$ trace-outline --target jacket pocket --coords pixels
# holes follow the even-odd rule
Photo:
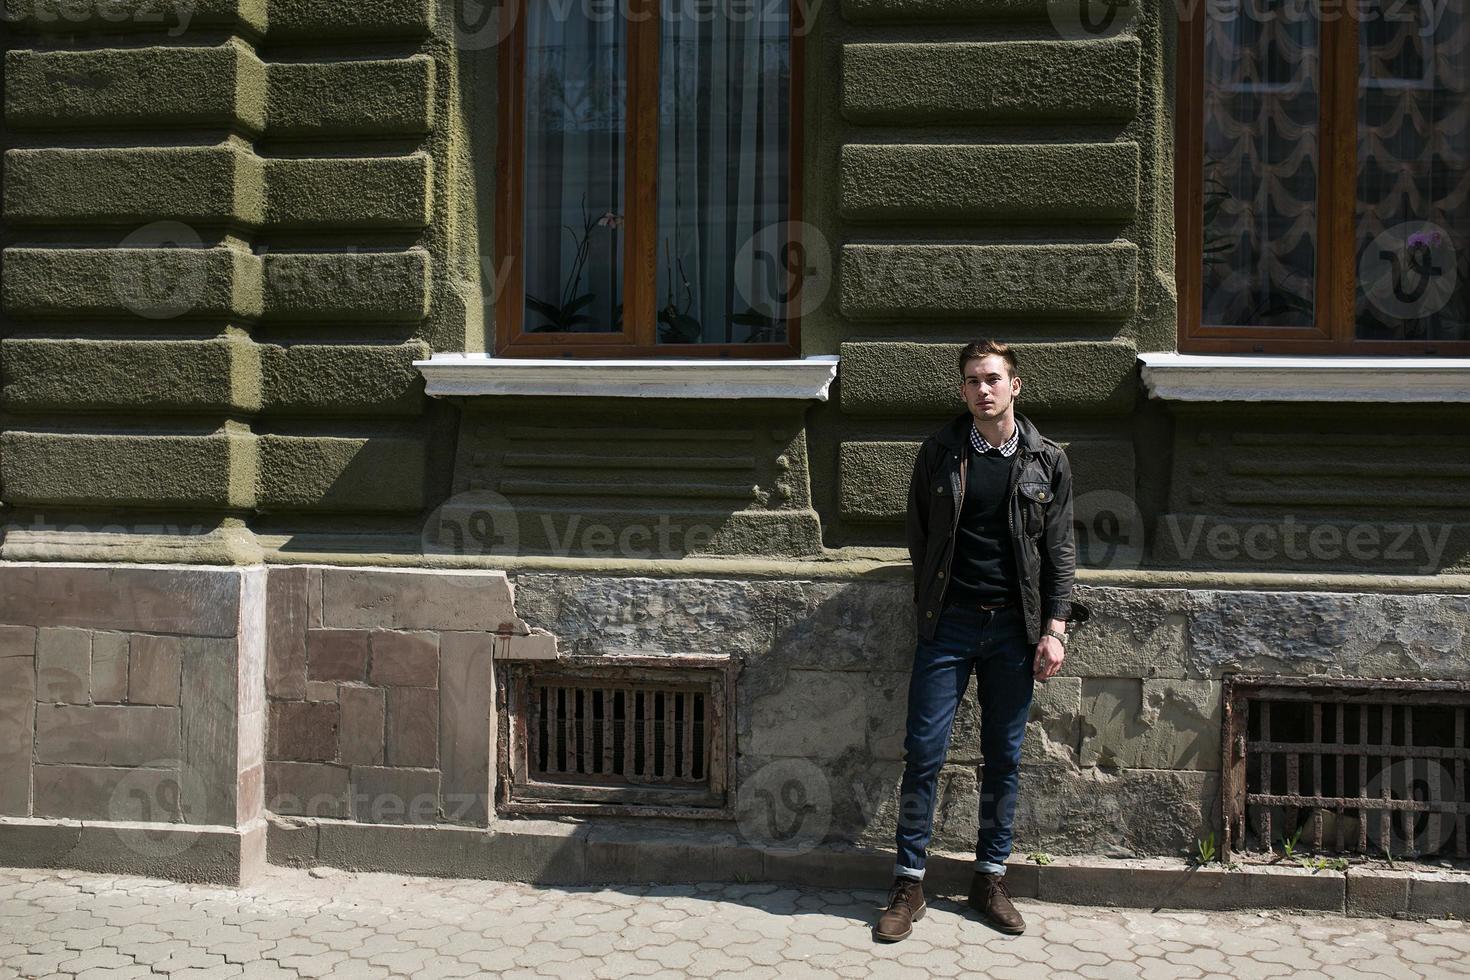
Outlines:
[[[1028,536],[1035,537],[1040,536],[1045,528],[1047,510],[1054,500],[1055,496],[1049,484],[1038,482],[1023,482],[1018,485],[1019,500],[1021,507],[1025,532]]]

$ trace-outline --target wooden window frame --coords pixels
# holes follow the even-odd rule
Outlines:
[[[657,211],[659,52],[661,36],[661,0],[624,0],[632,15],[627,26],[628,103],[626,109],[624,208],[623,330],[619,332],[525,332],[524,217],[526,7],[538,0],[503,0],[515,26],[498,45],[498,98],[496,270],[505,269],[504,283],[496,290],[496,356],[521,357],[646,358],[724,358],[761,359],[795,357],[799,355],[799,310],[794,308],[788,317],[786,343],[712,343],[666,344],[657,343]],[[792,1],[789,14],[790,76],[788,99],[788,219],[794,231],[800,231],[801,191],[804,5]]]
[[[1320,61],[1318,206],[1313,327],[1233,326],[1203,323],[1203,172],[1205,31],[1208,5],[1200,4],[1179,21],[1179,70],[1176,93],[1175,202],[1178,350],[1189,353],[1470,355],[1470,341],[1396,340],[1360,340],[1356,338],[1356,216],[1359,20],[1347,14],[1319,22]]]

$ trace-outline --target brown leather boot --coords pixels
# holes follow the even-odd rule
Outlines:
[[[897,942],[906,938],[912,933],[912,923],[922,918],[927,907],[924,899],[921,880],[899,876],[891,888],[887,907],[879,917],[875,930],[876,939],[888,942]]]
[[[969,905],[981,914],[988,924],[1006,934],[1019,935],[1025,931],[1024,920],[1012,903],[1002,875],[995,874],[977,873],[974,877],[968,901]]]

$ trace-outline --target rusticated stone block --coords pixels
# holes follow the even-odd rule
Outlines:
[[[253,487],[239,476],[254,452],[254,438],[231,433],[208,435],[161,435],[24,432],[12,430],[0,435],[0,469],[11,501],[51,506],[61,504],[156,508],[174,506],[190,508],[253,505]],[[103,620],[97,624],[103,628],[126,628],[124,621]]]
[[[117,48],[81,51],[10,51],[6,63],[6,121],[19,128],[87,127],[240,125],[258,131],[264,126],[264,68],[240,40],[217,46]]]
[[[1083,718],[1082,705],[1083,683],[1081,679],[1056,676],[1043,683],[1035,685],[1022,753],[1022,763],[1055,763],[1076,764]]]
[[[1470,648],[1470,598],[1463,595],[1216,591],[1199,590],[1188,593],[1188,664],[1191,676],[1218,677],[1230,672],[1301,675],[1322,674],[1363,677],[1409,677],[1462,679],[1466,671],[1465,649]]]
[[[0,625],[0,659],[15,657],[34,658],[36,654],[37,632],[36,627]]]
[[[91,685],[91,633],[85,630],[54,628],[44,628],[39,631],[36,648],[37,696],[40,701],[85,704],[89,701]]]
[[[136,634],[132,637],[128,676],[128,699],[130,703],[149,705],[177,705],[179,701],[183,641],[176,637],[154,636]]]
[[[817,595],[808,595],[802,587],[828,587],[830,583],[781,583],[782,588],[761,593],[748,582],[702,579],[613,578],[600,576],[520,573],[516,576],[516,610],[509,609],[509,588],[500,599],[504,611],[553,630],[568,653],[601,654],[622,651],[708,652],[708,636],[716,630],[722,638],[722,650],[751,657],[763,656],[770,648],[771,616],[780,616],[782,665],[820,666],[865,665],[864,656],[876,656],[880,645],[852,647],[866,634],[880,632],[889,621],[885,610],[865,624],[860,602],[841,603],[842,613],[830,616],[820,600],[830,594],[824,589]],[[498,625],[443,626],[447,629],[498,629]],[[642,615],[636,610],[658,610],[656,615]],[[466,589],[465,600],[472,600],[474,590]]]
[[[1110,770],[1049,764],[1022,766],[1016,815],[1017,852],[1038,849],[1055,854],[1102,853],[1122,848],[1139,855],[1180,854],[1213,829],[1218,834],[1218,775],[1214,772],[1128,769]]]
[[[267,580],[266,617],[266,690],[269,697],[285,699],[302,699],[306,693],[307,659],[306,643],[308,604],[308,586],[311,570],[303,567],[269,569]]]
[[[168,806],[179,806],[179,794],[171,789],[182,784],[177,769],[57,765],[37,765],[34,770],[34,816],[39,817],[66,818],[76,820],[106,820],[152,822],[193,821],[185,808],[170,813]]]
[[[233,569],[192,568],[186,570],[131,566],[104,567],[59,563],[10,566],[0,576],[0,622],[30,625],[226,637],[235,636],[239,623],[240,571]]]
[[[430,279],[431,260],[426,250],[414,248],[400,253],[274,253],[264,256],[265,282],[265,315],[271,319],[345,323],[417,321],[427,317],[431,292]]]
[[[308,38],[314,40],[325,38],[363,38],[418,37],[427,35],[433,26],[433,6],[430,0],[357,0],[349,5],[332,0],[272,0],[269,19],[271,36],[285,38]]]
[[[33,657],[0,657],[0,816],[24,817],[30,814],[31,771],[34,740],[33,725],[36,707],[36,675]]]
[[[331,345],[323,344],[263,345],[259,347],[263,413],[394,416],[415,416],[423,411],[424,381],[412,362],[430,357],[431,349],[420,341],[396,345]]]
[[[842,115],[859,123],[893,123],[940,122],[948,125],[1014,121],[1030,124],[1045,120],[1127,120],[1137,114],[1140,95],[1140,43],[1136,37],[1122,37],[1095,41],[1014,41],[967,43],[856,43],[842,46]],[[889,0],[850,0],[843,7],[860,6],[886,17],[909,21],[905,7],[959,5],[949,2],[894,3]]]
[[[307,681],[304,700],[315,702],[334,702],[339,700],[339,684],[331,681]]]
[[[194,316],[259,316],[261,311],[261,258],[230,247],[198,248],[167,239],[164,231],[147,248],[7,248],[4,253],[7,275],[0,287],[0,298],[7,313],[26,316],[61,317],[120,315],[159,319],[187,314]],[[144,384],[143,391],[160,390]]]
[[[1137,143],[1116,143],[1023,145],[849,144],[842,147],[840,166],[841,211],[852,220],[908,222],[918,221],[953,222],[1013,219],[1036,222],[1074,220],[1123,222],[1131,218],[1137,207],[1139,188],[1139,153]]]
[[[439,822],[439,773],[435,770],[358,766],[351,769],[351,788],[354,817],[359,821],[371,823],[401,823],[426,824]]]
[[[769,654],[783,665],[802,668],[910,671],[916,642],[910,585],[876,585],[859,582],[800,582],[771,584],[746,601],[758,606],[769,605],[775,620],[775,640]],[[727,613],[736,629],[745,626],[740,612]],[[547,623],[548,627],[560,632],[562,623]]]
[[[181,787],[190,823],[232,825],[238,813],[237,796],[242,758],[252,755],[241,734],[254,718],[259,725],[259,711],[242,714],[239,650],[235,641],[189,638],[182,647],[181,693],[182,736],[184,771],[188,774]]]
[[[418,229],[428,226],[433,197],[433,163],[427,154],[417,153],[405,156],[358,158],[274,158],[267,160],[265,223],[274,228],[306,229],[328,227],[334,230],[377,228]]]
[[[174,37],[184,36],[191,30],[212,38],[216,33],[209,28],[231,28],[243,25],[259,34],[266,29],[266,0],[191,0],[187,5],[160,4],[153,0],[108,0],[104,3],[75,3],[68,0],[3,0],[4,21],[17,31],[47,33],[70,33],[80,31],[116,32],[121,28],[142,28]]]
[[[376,630],[370,634],[371,657],[370,682],[378,686],[437,688],[439,672],[439,636],[432,632],[400,632]]]
[[[359,630],[324,629],[307,631],[306,644],[308,661],[307,674],[308,681],[332,681],[365,682],[367,678],[369,658],[369,642],[367,632]]]
[[[842,247],[840,259],[840,303],[843,314],[853,318],[935,318],[1072,316],[1120,320],[1135,313],[1138,295],[1138,248],[1132,242],[1088,245],[849,244]]]
[[[552,661],[559,658],[557,638],[553,634],[538,628],[533,628],[531,633],[526,635],[497,635],[494,639],[494,658],[500,660],[517,660],[522,661],[533,660]]]
[[[87,148],[12,149],[6,152],[4,203],[7,219],[18,224],[71,224],[79,221],[131,225],[167,220],[199,225],[216,225],[229,218],[243,225],[257,225],[262,217],[263,189],[263,162],[252,153],[225,144],[207,147]]]
[[[386,715],[386,763],[391,766],[437,767],[438,763],[439,717],[439,696],[436,690],[416,688],[390,688],[387,692]]]
[[[1082,681],[1082,722],[1081,765],[1115,768],[1219,770],[1222,710],[1220,682],[1164,679],[1087,679]]]
[[[324,568],[322,572],[324,626],[337,628],[370,629],[485,631],[497,632],[504,628],[524,634],[528,628],[516,617],[509,580],[503,572]]]
[[[340,721],[340,760],[345,765],[381,765],[384,759],[385,737],[385,696],[381,689],[350,686],[343,686],[339,691]]]
[[[159,766],[165,762],[177,762],[180,757],[179,709],[170,707],[88,706],[42,704],[37,709],[36,757],[38,762],[108,766]]]
[[[442,803],[446,820],[483,825],[488,822],[495,774],[492,763],[493,707],[492,637],[482,633],[445,633],[440,635],[440,754]]]
[[[434,62],[428,56],[418,55],[403,59],[309,63],[273,63],[268,66],[270,131],[272,136],[319,137],[326,134],[417,135],[429,132],[433,123]]]
[[[872,759],[903,760],[907,711],[907,698],[910,676],[908,671],[872,671],[866,675],[867,687],[867,753]],[[955,751],[952,740],[950,755],[954,757]]]
[[[268,739],[268,759],[283,761],[324,762],[336,760],[338,751],[339,705],[331,702],[316,702],[279,701],[271,703]]]
[[[351,817],[348,771],[345,767],[324,764],[269,761],[265,764],[265,806],[267,811],[276,814],[337,819],[346,819]]]
[[[425,450],[423,439],[390,436],[356,437],[302,436],[269,434],[258,437],[261,453],[259,502],[277,509],[371,513],[417,511],[423,505]]]
[[[1126,678],[1183,678],[1196,675],[1186,663],[1186,633],[1188,626],[1188,591],[1172,589],[1106,589],[1082,586],[1077,589],[1077,597],[1092,609],[1092,617],[1070,642],[1062,673],[1068,676]]]
[[[740,740],[742,751],[768,757],[785,756],[831,758],[865,747],[868,710],[862,675],[843,672],[790,670],[783,687],[754,702]]]
[[[111,632],[93,633],[91,667],[92,701],[96,703],[120,703],[128,700],[130,643],[128,634]],[[174,701],[157,703],[178,703]]]

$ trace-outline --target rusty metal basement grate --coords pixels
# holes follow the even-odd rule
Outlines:
[[[673,656],[569,657],[553,662],[506,663],[502,687],[501,809],[511,812],[636,813],[670,816],[728,816],[726,790],[730,784],[729,723],[733,716],[728,657]]]
[[[1467,715],[1470,711],[1470,683],[1455,681],[1393,681],[1328,678],[1269,678],[1236,676],[1225,679],[1222,787],[1225,859],[1233,851],[1269,851],[1295,835],[1302,849],[1381,856],[1386,849],[1394,857],[1470,857],[1470,801],[1467,797]]]

